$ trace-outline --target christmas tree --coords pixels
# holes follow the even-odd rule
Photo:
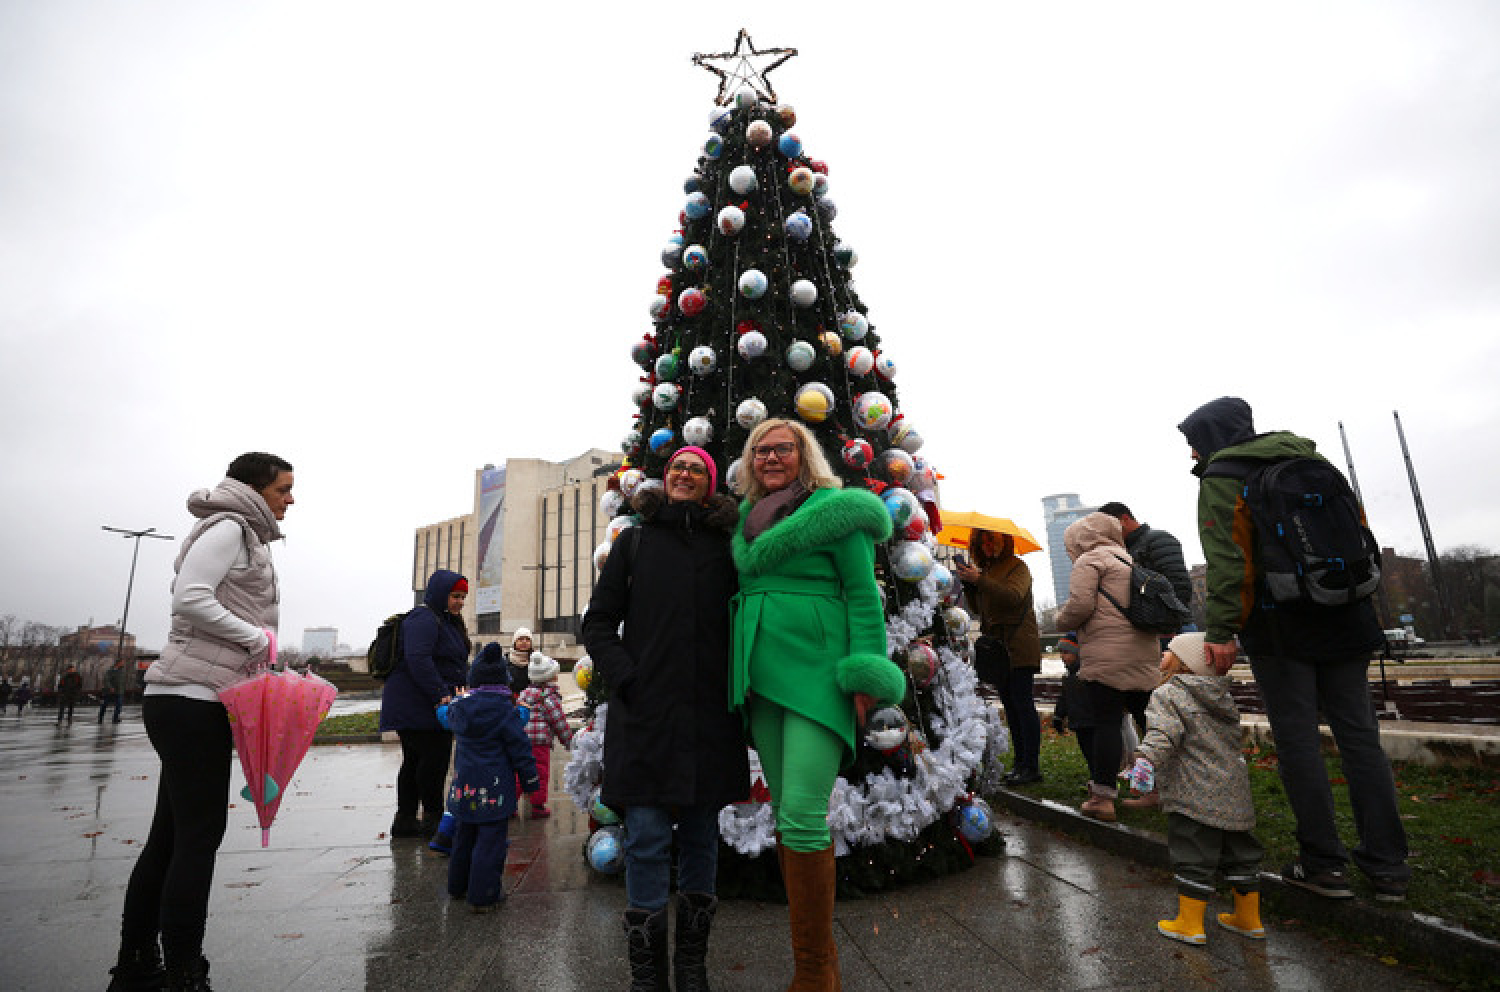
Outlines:
[[[934,532],[940,525],[935,471],[919,453],[924,442],[900,408],[896,367],[853,284],[857,253],[835,236],[827,166],[803,148],[793,107],[779,103],[766,75],[796,50],[757,50],[742,30],[731,53],[693,57],[721,79],[698,162],[684,184],[685,204],[660,259],[665,267],[648,310],[654,325],[630,349],[642,373],[633,397],[637,412],[622,445],[626,458],[602,509],[614,518],[596,564],[631,523],[627,499],[638,486],[658,486],[671,453],[686,443],[708,450],[731,489],[743,469],[737,459],[750,431],[767,416],[797,418],[809,427],[848,486],[866,487],[882,497],[893,519],[894,537],[877,551],[877,571],[885,599],[889,656],[908,673],[909,690],[903,705],[872,714],[858,758],[839,778],[830,802],[830,825],[840,859],[841,892],[876,891],[907,880],[945,874],[970,864],[976,845],[998,846],[984,801],[974,798],[1000,768],[994,756],[1007,748],[1005,728],[977,695],[975,677],[966,659],[968,618],[957,605],[957,582],[936,556]],[[719,819],[726,850],[720,866],[720,894],[760,894],[776,881],[772,814],[762,781],[756,780],[753,801],[726,808]],[[594,722],[576,741],[565,780],[579,807],[595,810],[601,825],[587,848],[596,868],[612,869],[611,816],[596,800],[608,690],[585,667],[575,674],[586,688]]]

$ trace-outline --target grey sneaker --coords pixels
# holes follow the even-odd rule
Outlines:
[[[1331,870],[1316,872],[1308,870],[1300,861],[1294,861],[1282,870],[1282,878],[1288,884],[1302,888],[1329,899],[1348,899],[1354,896],[1343,871]]]

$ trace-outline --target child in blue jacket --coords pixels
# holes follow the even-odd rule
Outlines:
[[[470,691],[456,698],[447,708],[446,718],[457,744],[447,806],[457,822],[448,878],[448,891],[453,898],[467,898],[473,912],[492,911],[504,898],[502,883],[508,847],[508,821],[518,805],[517,777],[530,792],[540,785],[531,748],[522,722],[513,703],[504,664],[496,664],[482,657],[472,665],[468,677]]]

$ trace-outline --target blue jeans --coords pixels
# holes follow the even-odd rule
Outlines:
[[[1267,714],[1278,755],[1280,776],[1297,824],[1297,836],[1303,863],[1309,871],[1343,870],[1350,855],[1338,835],[1331,787],[1323,758],[1319,722],[1320,709],[1333,735],[1347,785],[1360,844],[1353,853],[1354,862],[1369,877],[1401,881],[1409,878],[1407,838],[1400,819],[1391,765],[1380,745],[1379,729],[1368,687],[1368,660],[1362,656],[1339,662],[1313,662],[1296,658],[1252,657],[1251,665]]]
[[[624,844],[627,898],[631,908],[653,911],[666,907],[669,895],[673,825],[675,819],[678,850],[678,888],[681,893],[715,894],[719,835],[717,823],[719,808],[707,806],[668,807],[650,806],[631,806],[626,809]]]

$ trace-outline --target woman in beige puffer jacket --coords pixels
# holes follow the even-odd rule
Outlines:
[[[1155,634],[1135,628],[1115,605],[1098,592],[1101,587],[1123,606],[1130,600],[1131,557],[1125,549],[1120,520],[1096,511],[1070,525],[1064,533],[1064,546],[1073,562],[1068,599],[1059,610],[1056,620],[1057,630],[1077,630],[1081,661],[1080,676],[1098,728],[1118,727],[1126,710],[1142,723],[1150,694],[1159,682],[1160,645]],[[1116,778],[1124,752],[1120,733],[1095,733],[1093,750],[1088,760],[1090,772],[1090,796],[1080,809],[1085,815],[1112,822],[1115,818]]]

